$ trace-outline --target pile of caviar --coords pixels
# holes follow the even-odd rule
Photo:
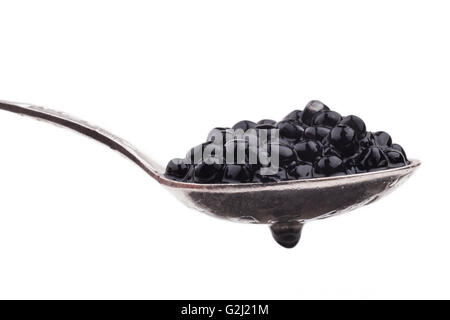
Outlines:
[[[402,147],[397,144],[393,144],[390,135],[384,131],[374,132],[368,132],[362,119],[354,115],[342,116],[319,101],[313,100],[307,104],[304,110],[295,110],[278,122],[266,119],[255,123],[247,120],[238,122],[231,128],[216,128],[209,134],[206,142],[190,150],[184,159],[172,159],[168,164],[165,173],[166,178],[184,182],[208,184],[208,183],[261,183],[316,178],[332,176],[355,174],[401,167],[409,163]],[[278,170],[268,175],[262,169],[270,165],[259,151],[270,153],[272,141],[269,135],[263,148],[257,148],[257,162],[249,161],[251,153],[255,151],[251,145],[241,137],[229,139],[215,139],[217,132],[222,133],[225,138],[229,132],[239,131],[251,132],[259,136],[259,132],[264,130],[265,134],[276,128],[279,136],[278,143],[279,164]],[[219,142],[225,151],[221,158],[204,159],[201,154],[209,146]],[[235,154],[245,155],[231,163],[225,159],[226,150],[234,148]],[[195,153],[200,153],[200,157],[195,157]],[[241,154],[237,149],[243,149]]]

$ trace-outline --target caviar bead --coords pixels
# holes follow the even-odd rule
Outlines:
[[[355,131],[350,127],[346,125],[340,125],[333,128],[331,132],[329,137],[331,144],[337,148],[342,154],[349,155],[353,154],[355,150],[357,144],[356,135]]]
[[[380,131],[373,134],[375,141],[375,143],[379,146],[386,146],[390,147],[392,144],[392,140],[389,134],[383,131]]]
[[[375,140],[372,133],[371,132],[367,132],[360,140],[359,143],[360,147],[365,149],[375,145]]]
[[[295,168],[295,174],[296,178],[301,179],[305,179],[312,178],[313,176],[313,169],[312,165],[305,163],[300,163],[302,164],[298,164]]]
[[[170,160],[166,168],[166,175],[177,180],[184,179],[190,168],[190,165],[185,162],[184,159],[177,159],[179,158]]]
[[[258,120],[257,125],[266,125],[264,124],[275,125],[276,123],[276,121],[269,119],[264,119],[259,121]]]
[[[223,165],[217,164],[210,164],[202,163],[197,165],[196,166],[194,172],[194,182],[197,183],[219,183],[222,179],[223,169]]]
[[[315,113],[317,114],[313,117],[313,125],[316,126],[327,127],[331,128],[335,126],[340,122],[342,118],[340,114],[336,112],[332,111],[322,111],[322,112]]]
[[[295,152],[291,147],[284,145],[279,145],[279,158],[280,164],[285,165],[291,163],[297,159],[296,153]]]
[[[355,115],[352,115],[344,117],[340,123],[342,125],[346,125],[352,128],[355,132],[358,138],[359,138],[363,137],[366,133],[366,126],[363,120]]]
[[[400,152],[404,157],[407,162],[407,157],[405,152],[401,145],[397,144],[392,144],[391,148]]]
[[[331,130],[329,128],[321,127],[309,127],[305,130],[304,134],[305,138],[310,139],[321,141],[323,139],[328,136]]]
[[[270,119],[264,119],[256,123],[247,120],[236,123],[232,129],[223,127],[212,129],[207,138],[207,142],[191,149],[184,159],[174,159],[169,162],[166,168],[165,176],[176,181],[199,183],[222,183],[275,182],[296,179],[305,179],[346,174],[354,174],[404,166],[409,163],[404,150],[399,144],[392,144],[392,138],[385,132],[381,131],[373,133],[367,131],[364,121],[356,115],[342,116],[319,101],[313,99],[303,110],[295,110],[278,123]],[[274,166],[278,161],[279,167],[278,172],[268,175],[263,175],[265,167]],[[272,141],[274,130],[278,130],[277,134],[279,138],[276,142]],[[273,153],[277,145],[278,154]],[[272,157],[279,156],[278,160]]]
[[[311,162],[315,161],[318,156],[320,155],[322,150],[320,144],[312,140],[308,140],[306,141],[300,142],[295,145],[294,148],[299,158],[304,161]]]
[[[311,126],[313,118],[316,113],[323,111],[328,111],[330,110],[326,105],[321,102],[317,100],[311,100],[307,105],[303,111],[300,120],[304,123]]]
[[[315,171],[320,175],[330,176],[334,175],[343,174],[345,173],[345,169],[343,166],[343,160],[336,156],[324,156],[326,157],[322,157],[316,164],[315,167]]]
[[[302,127],[295,123],[291,120],[284,120],[278,123],[277,122],[277,127],[279,130],[280,137],[286,138],[289,139],[299,139],[303,136],[304,130]]]
[[[368,171],[386,166],[388,165],[386,157],[381,149],[377,147],[371,147],[362,152],[362,153],[359,158],[358,163],[358,165],[361,169],[370,170]]]
[[[244,165],[233,164],[229,164],[225,166],[223,177],[223,182],[230,183],[243,183],[251,181],[253,177],[252,178],[252,173],[248,166]]]
[[[300,110],[294,110],[285,117],[284,116],[283,120],[293,120],[299,122],[301,121],[302,111]]]
[[[406,159],[400,151],[393,149],[388,149],[384,151],[388,159],[389,165],[389,167],[394,168],[403,166],[407,164],[407,160]]]
[[[244,131],[244,132],[248,130],[249,129],[254,128],[256,125],[257,124],[253,122],[248,120],[244,120],[235,124],[232,128],[233,130],[237,130],[240,129]]]

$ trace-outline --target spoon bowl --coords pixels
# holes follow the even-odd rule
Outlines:
[[[375,201],[386,195],[407,180],[420,165],[419,160],[412,160],[409,165],[399,168],[359,174],[302,180],[286,181],[276,183],[220,184],[205,185],[179,182],[163,178],[159,182],[164,186],[180,200],[190,207],[213,216],[237,222],[247,223],[266,224],[270,225],[275,240],[284,247],[293,247],[298,243],[302,227],[306,222],[330,217],[347,212]]]
[[[393,169],[350,175],[269,183],[223,184],[199,184],[179,182],[164,177],[164,168],[124,140],[98,127],[63,113],[27,104],[0,101],[0,109],[31,117],[69,128],[104,144],[121,153],[131,160],[185,204],[189,207],[216,217],[244,223],[268,224],[276,241],[281,245],[287,248],[293,248],[299,241],[303,225],[307,222],[326,218],[352,210],[371,203],[386,195],[400,185],[410,177],[420,165],[420,160],[411,160],[409,165]]]

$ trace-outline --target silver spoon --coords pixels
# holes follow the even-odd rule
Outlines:
[[[0,101],[0,109],[42,120],[74,130],[102,143],[123,154],[173,194],[182,202],[188,206],[213,216],[238,222],[264,224],[270,225],[273,237],[281,245],[287,248],[293,248],[299,241],[303,225],[309,221],[326,218],[352,210],[371,203],[386,195],[403,182],[421,165],[419,160],[410,160],[410,164],[399,168],[360,174],[272,183],[224,184],[198,184],[179,182],[164,178],[164,168],[155,162],[124,140],[98,127],[60,112],[27,104]]]

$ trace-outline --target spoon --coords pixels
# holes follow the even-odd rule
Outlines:
[[[393,169],[351,175],[279,182],[275,183],[217,184],[199,184],[180,182],[168,179],[164,175],[164,167],[157,163],[124,140],[103,129],[68,115],[64,113],[28,104],[0,101],[0,109],[41,120],[69,128],[100,142],[123,154],[132,161],[189,207],[193,208],[213,216],[237,222],[261,224],[268,224],[275,240],[284,247],[293,248],[299,242],[303,225],[307,222],[334,216],[374,202],[389,193],[410,177],[420,165],[420,161],[411,159],[409,165]]]

